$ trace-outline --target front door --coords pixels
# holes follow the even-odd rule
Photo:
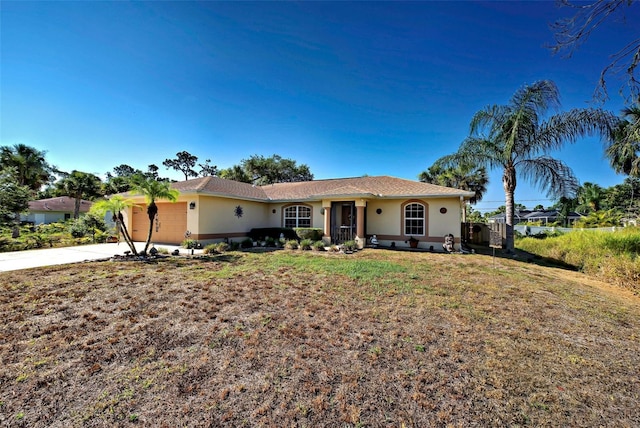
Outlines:
[[[331,235],[333,243],[339,244],[351,240],[355,239],[356,215],[355,201],[347,202],[332,202],[331,213]]]

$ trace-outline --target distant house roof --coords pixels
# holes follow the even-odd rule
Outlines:
[[[557,219],[560,214],[558,210],[552,209],[554,210],[520,210],[513,214],[516,222],[530,221],[553,220]],[[495,222],[504,222],[506,214],[503,212],[490,217],[489,220]],[[570,220],[580,219],[583,216],[581,214],[574,212],[569,212],[566,218]]]
[[[173,183],[172,187],[181,192],[188,193],[192,192],[213,195],[274,202],[279,201],[318,200],[331,197],[375,197],[379,198],[440,197],[462,197],[468,199],[475,194],[472,192],[415,181],[386,176],[374,176],[320,180],[302,182],[280,183],[261,186],[254,186],[250,184],[209,176]]]
[[[73,212],[75,207],[75,199],[67,196],[62,196],[53,198],[31,201],[28,204],[30,212]],[[88,212],[92,204],[92,201],[81,200],[80,208],[80,212]]]

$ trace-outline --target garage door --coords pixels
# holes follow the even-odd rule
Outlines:
[[[187,229],[187,206],[186,202],[180,203],[155,203],[158,207],[158,214],[156,218],[151,241],[154,243],[163,243],[180,244],[184,239],[184,235]],[[131,234],[134,241],[146,241],[148,233],[149,224],[146,205],[140,205],[133,208],[132,230]]]

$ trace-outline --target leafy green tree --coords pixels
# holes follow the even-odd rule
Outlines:
[[[149,220],[149,228],[147,240],[143,252],[146,255],[151,241],[153,230],[153,224],[158,212],[158,208],[155,201],[161,199],[165,199],[174,202],[177,200],[179,193],[178,191],[170,187],[170,183],[163,181],[159,181],[147,178],[143,176],[137,175],[132,178],[133,191],[144,195],[147,205],[147,213]]]
[[[116,225],[117,233],[122,235],[123,238],[129,247],[133,255],[137,255],[137,251],[126,226],[122,212],[134,205],[134,201],[130,199],[126,199],[120,195],[115,195],[107,199],[101,199],[94,202],[90,210],[91,214],[92,212],[104,217],[107,213],[111,213],[112,219]]]
[[[627,177],[622,183],[611,187],[606,190],[605,195],[603,199],[602,204],[605,209],[615,209],[624,212],[636,213],[639,211],[640,195],[640,178],[632,177]]]
[[[476,194],[470,200],[470,204],[474,204],[481,200],[486,190],[489,181],[486,167],[460,164],[448,168],[441,166],[437,161],[430,167],[418,175],[419,181],[473,192]]]
[[[640,100],[634,106],[623,109],[622,114],[622,119],[614,131],[610,144],[605,148],[605,154],[614,170],[618,173],[622,173],[634,177],[640,177]]]
[[[19,144],[12,146],[4,146],[0,147],[0,169],[5,168],[15,168],[15,176],[19,185],[29,187],[34,195],[44,185],[52,181],[54,177],[55,168],[48,164],[45,158],[45,152],[23,144]]]
[[[16,177],[16,170],[12,168],[0,169],[0,224],[9,224],[14,222],[17,213],[19,219],[19,214],[27,210],[31,194],[31,190],[28,186],[20,185]]]
[[[264,185],[283,182],[294,182],[309,181],[313,180],[313,175],[306,164],[297,165],[296,161],[291,159],[285,158],[275,154],[270,157],[266,158],[260,155],[254,155],[247,159],[242,160],[240,164],[232,167],[230,169],[221,171],[221,177],[254,184],[257,185]]]
[[[219,171],[219,175],[220,177],[228,180],[232,180],[240,182],[251,183],[251,178],[247,174],[244,169],[242,165],[236,165]]]
[[[543,189],[550,195],[564,196],[573,194],[578,189],[578,183],[571,169],[563,162],[548,155],[550,151],[561,148],[565,142],[574,142],[581,136],[599,134],[610,137],[613,127],[617,120],[612,114],[599,109],[577,109],[559,113],[544,119],[550,109],[559,108],[559,92],[554,82],[545,79],[523,87],[517,90],[507,105],[496,105],[488,106],[474,115],[470,125],[470,135],[461,145],[456,153],[441,159],[444,165],[449,166],[469,164],[501,169],[506,205],[506,252],[512,252],[514,248],[513,226],[514,222],[514,197],[518,175]]]
[[[56,188],[58,195],[67,195],[75,199],[75,202],[73,218],[76,219],[79,217],[79,210],[82,199],[86,199],[89,200],[101,195],[102,183],[99,177],[98,177],[93,174],[74,170],[69,174],[65,174],[63,178],[56,183]]]
[[[191,177],[197,177],[198,173],[193,169],[197,161],[197,156],[192,155],[186,151],[182,151],[177,153],[175,159],[167,159],[163,161],[163,165],[168,169],[170,168],[183,173],[185,177],[185,180],[187,180]]]

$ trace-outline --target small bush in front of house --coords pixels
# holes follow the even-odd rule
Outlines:
[[[254,240],[266,240],[266,237],[270,237],[275,239],[279,239],[282,235],[286,240],[297,239],[298,237],[296,233],[293,228],[273,227],[269,227],[267,228],[254,228],[250,230],[247,236]]]
[[[230,247],[230,246],[228,243],[224,242],[220,242],[216,244],[216,251],[219,253],[223,253],[229,251]]]
[[[343,249],[346,251],[353,251],[357,248],[356,243],[354,240],[348,240],[350,241],[345,241],[343,244]]]
[[[267,236],[264,241],[266,247],[276,247],[276,239],[269,236]]]
[[[325,251],[325,244],[323,241],[319,240],[320,241],[315,241],[312,245],[312,249],[315,251]]]
[[[196,240],[192,239],[186,239],[182,241],[181,245],[183,248],[190,249],[196,248],[198,243]]]
[[[169,253],[169,252],[168,248],[164,247],[156,247],[158,255],[159,254],[168,255]]]
[[[203,252],[205,254],[216,254],[218,251],[218,244],[216,243],[212,243],[214,244],[209,244],[204,247]]]
[[[240,248],[240,243],[236,241],[231,241],[229,244],[229,251],[238,251]]]
[[[300,241],[300,248],[303,250],[310,250],[312,249],[313,241],[310,239],[304,239]]]
[[[253,240],[250,238],[244,238],[240,243],[240,247],[244,249],[252,248],[253,246]]]
[[[285,248],[287,249],[294,250],[299,248],[299,244],[297,240],[290,240],[285,243]]]
[[[323,229],[317,228],[294,228],[295,232],[297,236],[300,240],[308,239],[312,241],[317,241],[322,239],[323,233]]]
[[[340,251],[340,247],[339,246],[335,244],[331,244],[329,247],[329,251],[332,252],[338,252]]]

